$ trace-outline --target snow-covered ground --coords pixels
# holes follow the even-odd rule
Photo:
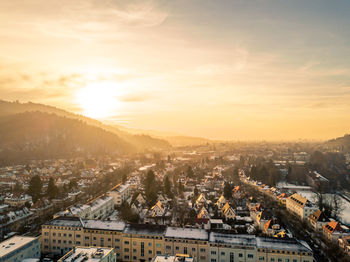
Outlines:
[[[341,222],[348,224],[350,224],[350,202],[341,197],[341,204],[343,211],[342,209],[341,218]],[[315,203],[317,202],[317,198],[316,193],[315,193],[311,191],[297,191],[297,193],[305,197],[310,201],[313,203]],[[332,201],[333,197],[333,194],[326,194],[326,199],[328,199],[328,201]]]

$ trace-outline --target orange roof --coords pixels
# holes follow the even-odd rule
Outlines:
[[[265,222],[264,229],[266,233],[270,225],[271,221],[271,218],[266,224]]]
[[[339,230],[340,228],[339,223],[336,221],[332,221],[330,222],[326,225],[322,227],[328,232],[332,234],[334,234],[332,233],[336,230]]]

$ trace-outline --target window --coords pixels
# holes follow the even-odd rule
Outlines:
[[[224,256],[225,256],[225,252],[221,252],[221,255]]]
[[[167,244],[166,249],[171,249],[171,246],[168,246]]]
[[[273,258],[272,257],[270,261],[273,262],[276,260]]]
[[[193,253],[195,250],[196,252],[196,248],[192,248]]]
[[[145,256],[144,255],[144,242],[141,242],[141,257]]]
[[[174,248],[177,250],[179,250],[179,247],[177,246]]]
[[[211,259],[211,262],[216,262],[216,259]]]
[[[254,257],[253,254],[248,254],[247,257],[249,258],[253,258]]]
[[[230,252],[230,262],[234,262],[234,253]]]
[[[188,252],[187,247],[184,247],[184,254],[188,254]]]
[[[243,257],[243,254],[241,253],[239,253],[239,257]]]
[[[148,254],[152,254],[152,250],[150,250],[149,249]]]
[[[124,248],[124,252],[129,252],[129,248]]]
[[[161,248],[161,243],[157,243],[156,246],[157,248]]]
[[[211,253],[212,255],[216,255],[216,251],[211,251]]]
[[[259,261],[264,261],[264,257],[259,257]]]
[[[148,246],[151,247],[152,245],[152,243],[148,243]]]
[[[201,252],[205,252],[206,251],[205,248],[201,248],[200,251]]]

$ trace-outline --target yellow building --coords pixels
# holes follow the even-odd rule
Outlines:
[[[287,210],[295,214],[301,218],[302,219],[306,219],[318,209],[318,208],[311,203],[308,199],[296,193],[286,199],[286,206]]]
[[[130,224],[116,221],[86,220],[75,217],[60,217],[47,222],[42,227],[42,253],[47,254],[51,253],[58,255],[66,254],[76,246],[114,248],[118,261],[151,261],[154,257],[165,254],[169,255],[184,254],[192,257],[199,262],[206,262],[237,261],[241,262],[268,261],[313,262],[312,250],[304,243],[291,239],[264,238],[251,235],[236,235],[213,232],[204,229],[169,227],[160,225],[138,224]]]

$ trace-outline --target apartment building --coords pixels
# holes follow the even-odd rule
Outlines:
[[[207,230],[201,229],[184,228],[174,227],[167,227],[164,237],[165,253],[170,254],[187,254],[191,256],[191,257],[195,257],[197,261],[201,262],[208,261],[208,242],[209,234]]]
[[[215,262],[230,262],[234,261],[243,262],[261,261],[276,262],[313,262],[312,250],[305,243],[291,239],[263,238],[250,235],[237,235],[213,232],[202,229],[170,227],[160,225],[132,224],[115,221],[87,220],[74,217],[60,217],[45,223],[42,227],[42,253],[65,254],[76,246],[115,248],[117,261],[150,261],[156,256],[167,254],[171,255],[182,254],[192,257],[197,261],[202,262],[208,261]]]
[[[36,237],[15,236],[0,243],[0,262],[18,262],[28,258],[36,259],[40,259],[41,253],[41,249],[39,239]]]
[[[68,252],[68,253],[58,260],[58,262],[115,262],[116,260],[115,253],[113,252],[113,248],[107,248],[85,247],[77,247]]]
[[[113,197],[115,205],[120,206],[121,204],[132,196],[132,187],[128,184],[125,184],[121,185],[108,192],[108,195],[112,197]]]
[[[286,206],[287,210],[295,214],[301,218],[302,219],[306,219],[312,214],[319,209],[318,208],[318,207],[314,205],[306,198],[296,193],[287,198],[286,202]]]
[[[86,204],[73,206],[69,208],[54,215],[54,217],[67,216],[74,216],[86,219],[102,219],[106,217],[111,213],[114,211],[114,201],[113,197],[107,196],[103,196],[93,200]]]

